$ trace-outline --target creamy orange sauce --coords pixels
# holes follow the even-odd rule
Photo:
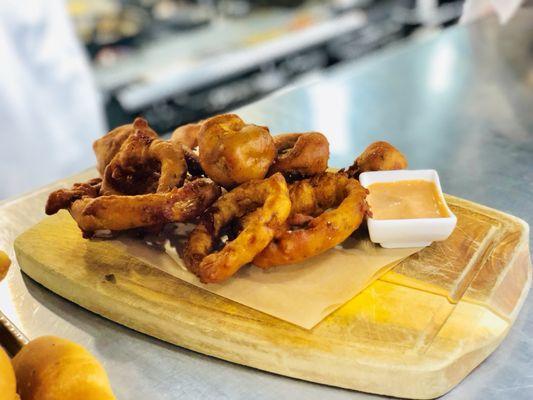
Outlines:
[[[433,182],[422,180],[405,180],[407,181],[387,182],[380,182],[369,185],[368,189],[370,193],[367,197],[374,219],[402,219],[425,218],[437,218],[449,216],[445,205],[439,196],[437,187]]]

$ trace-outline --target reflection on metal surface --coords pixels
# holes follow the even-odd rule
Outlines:
[[[437,94],[447,90],[450,84],[454,82],[454,67],[456,59],[456,49],[446,41],[441,41],[436,46],[430,63],[428,81],[428,87]]]
[[[310,87],[308,92],[308,96],[310,108],[311,123],[314,128],[330,137],[335,137],[335,140],[330,140],[330,151],[333,153],[340,153],[348,140],[350,133],[349,119],[340,116],[348,115],[350,111],[348,108],[350,103],[348,98],[349,94],[348,88],[341,84],[333,83],[329,85],[318,85]],[[323,101],[327,99],[330,101]]]

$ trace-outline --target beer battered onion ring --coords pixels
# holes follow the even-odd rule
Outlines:
[[[177,222],[187,222],[197,217],[219,197],[221,192],[220,187],[210,180],[203,178],[189,182],[180,188],[173,188],[170,192],[130,196],[113,195],[96,197],[98,193],[90,191],[90,187],[97,185],[97,181],[91,181],[86,184],[76,184],[73,190],[61,189],[51,194],[46,209],[47,214],[53,214],[63,208],[68,210],[82,231],[85,237],[90,237],[97,231],[103,230],[118,231]]]
[[[245,183],[220,197],[203,216],[201,221],[191,233],[186,244],[183,254],[184,261],[189,270],[198,276],[202,282],[207,283],[221,282],[233,275],[244,265],[250,262],[259,252],[265,248],[272,239],[276,230],[284,223],[290,212],[291,204],[287,185],[285,180],[281,174],[274,174],[269,178],[262,180],[253,180]],[[223,244],[221,238],[225,229],[234,221],[245,216],[242,229],[234,239]],[[222,249],[218,251],[213,250],[222,244]]]
[[[287,177],[308,177],[316,175],[323,172],[327,169],[329,157],[329,143],[327,139],[323,134],[316,132],[311,132],[307,133],[293,133],[274,136],[274,142],[277,152],[277,156],[269,172],[271,174],[278,172],[282,173]]]
[[[191,149],[193,149],[198,146],[198,134],[202,126],[204,121],[203,120],[195,123],[191,123],[177,127],[173,132],[171,136],[170,141],[176,144],[182,144],[186,146]]]
[[[205,176],[205,173],[202,168],[200,163],[198,153],[193,150],[185,145],[181,145],[187,166],[188,173],[194,177]]]
[[[158,139],[145,120],[141,118],[136,118],[133,124],[134,131],[122,144],[119,150],[105,168],[101,190],[103,195],[111,195],[115,194],[134,195],[167,192],[183,184],[187,170],[187,166],[182,149],[170,142]]]
[[[227,188],[231,188],[253,179],[261,179],[265,177],[275,157],[276,153],[274,142],[268,128],[245,123],[241,118],[233,114],[225,114],[213,117],[203,122],[198,135],[199,157],[201,166],[207,175],[215,182]]]
[[[264,269],[279,265],[296,263],[324,252],[340,243],[350,236],[360,225],[366,213],[367,205],[365,200],[367,193],[366,189],[361,186],[358,181],[337,173],[324,173],[311,178],[293,183],[290,187],[290,196],[292,204],[291,215],[285,229],[279,231],[271,243],[253,259],[253,264]],[[305,223],[296,229],[289,225]]]
[[[96,140],[93,144],[93,148],[97,161],[97,169],[100,175],[103,176],[105,168],[113,158],[117,154],[125,140],[135,132],[134,122],[130,124],[122,125],[112,130],[102,137]],[[155,138],[157,138],[157,133],[148,127],[144,131],[145,134]]]
[[[378,171],[393,170],[406,169],[408,165],[407,160],[402,153],[388,142],[381,141],[377,141],[368,146],[355,161],[353,165],[346,170],[346,173],[349,177],[358,178],[361,173],[371,171]]]

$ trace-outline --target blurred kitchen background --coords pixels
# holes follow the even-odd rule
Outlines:
[[[68,9],[78,36],[88,50],[97,86],[103,95],[108,126],[112,127],[130,121],[135,115],[143,114],[159,133],[168,132],[179,125],[246,104],[303,79],[311,79],[320,71],[351,60],[357,59],[418,34],[442,29],[457,22],[462,10],[463,1],[450,0],[225,0],[68,0]]]
[[[3,125],[0,152],[0,201],[62,179],[94,165],[95,161],[91,146],[94,140],[111,128],[130,122],[138,115],[143,115],[160,135],[168,134],[177,126],[240,107],[274,92],[305,83],[321,81],[344,64],[356,64],[362,59],[397,46],[406,48],[412,45],[443,35],[449,26],[456,24],[463,11],[463,0],[274,0],[2,0],[0,5],[0,119]],[[390,65],[391,76],[401,73],[398,66]],[[436,59],[437,64],[448,65],[445,60]]]

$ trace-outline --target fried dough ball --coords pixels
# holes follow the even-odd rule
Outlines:
[[[348,168],[346,172],[349,177],[358,178],[361,173],[371,171],[378,171],[393,170],[406,169],[408,165],[407,160],[402,153],[388,142],[378,141],[369,145],[355,161],[353,165]]]
[[[122,144],[119,150],[105,168],[101,190],[103,195],[118,194],[131,195],[167,192],[183,184],[187,170],[187,166],[182,149],[166,141],[157,138],[144,119],[136,118],[133,124],[134,131]]]
[[[86,195],[79,195],[80,190],[59,190],[51,194],[49,199],[50,207],[47,206],[47,214],[52,214],[63,208],[69,211],[83,233],[85,237],[91,237],[96,231],[103,230],[118,231],[164,224],[174,222],[185,222],[196,218],[220,196],[220,188],[210,180],[201,178],[185,184],[182,188],[173,188],[170,192],[130,196],[113,195],[96,197],[88,190]],[[85,188],[84,184],[76,184],[80,187]]]
[[[337,173],[324,173],[311,178],[290,184],[290,196],[292,204],[291,214],[285,227],[277,232],[272,242],[254,258],[253,264],[265,269],[278,265],[293,264],[322,253],[342,242],[359,227],[366,213],[367,205],[365,200],[367,193],[366,189],[361,186],[358,181]],[[299,226],[290,226],[295,223]]]
[[[250,124],[245,124],[243,120],[234,114],[226,114],[210,118],[203,123],[198,135],[199,153],[200,163],[207,176],[226,188],[230,188],[253,179],[261,179],[265,177],[275,157],[276,153],[274,142],[267,128]]]
[[[286,177],[309,177],[324,172],[327,168],[329,157],[329,143],[327,139],[323,134],[316,132],[311,132],[307,133],[299,133],[285,134],[274,136],[274,142],[277,152],[277,156],[272,166],[270,167],[269,174],[280,172]]]
[[[112,130],[102,137],[96,140],[93,144],[93,148],[97,161],[97,169],[101,176],[103,176],[105,168],[117,153],[124,142],[130,135],[134,133],[136,129],[133,123],[120,126]],[[145,134],[157,139],[157,133],[148,127],[145,130]]]
[[[272,239],[276,230],[284,223],[290,212],[291,205],[287,185],[282,175],[278,173],[266,179],[249,181],[220,197],[204,215],[199,225],[191,232],[183,253],[185,262],[189,270],[198,276],[202,282],[207,283],[221,282],[233,275],[244,265],[250,262],[259,252],[265,248]],[[225,243],[221,243],[221,237],[228,226],[237,219],[245,217],[242,229],[234,239]],[[218,251],[214,250],[222,245],[222,249]]]

